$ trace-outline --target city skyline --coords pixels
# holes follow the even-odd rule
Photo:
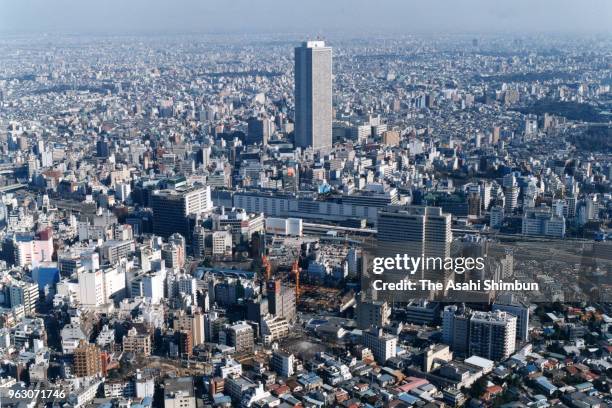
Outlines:
[[[0,186],[0,398],[6,407],[151,408],[434,407],[498,408],[612,406],[612,35],[568,35],[569,29],[596,32],[611,8],[594,0],[585,3],[468,0],[457,2],[343,1],[164,1],[86,2],[26,0],[0,6]],[[494,28],[495,34],[448,34]],[[565,29],[565,35],[540,34],[550,29]]]

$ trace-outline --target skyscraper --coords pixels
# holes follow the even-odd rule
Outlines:
[[[325,150],[331,148],[332,142],[332,49],[325,46],[324,41],[308,41],[295,48],[295,145],[303,148],[310,147],[316,150]]]
[[[390,256],[407,254],[412,257],[437,257],[446,258],[450,256],[452,238],[451,225],[451,215],[443,212],[440,207],[415,206],[389,206],[378,212],[378,247],[385,255]]]
[[[443,269],[443,259],[450,257],[452,240],[451,221],[451,215],[443,212],[440,207],[415,206],[389,206],[378,211],[377,225],[378,229],[376,250],[376,257],[393,257],[406,255],[413,258],[424,258],[417,270],[408,272],[401,269],[385,270],[384,278],[387,282],[396,281],[404,279],[417,280],[421,279],[445,283],[450,271]],[[390,292],[382,295],[391,295],[395,301],[406,300],[411,297],[420,296],[428,297],[441,294],[429,290],[416,296],[417,291]],[[427,258],[436,258],[440,260],[436,262],[426,262]]]

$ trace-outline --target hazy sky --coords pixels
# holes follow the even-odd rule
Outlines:
[[[357,35],[364,32],[396,33],[449,32],[455,33],[500,32],[610,32],[612,25],[612,0],[353,0],[0,0],[0,31],[19,32],[39,31],[119,33],[130,32],[213,32],[281,32],[342,33]]]

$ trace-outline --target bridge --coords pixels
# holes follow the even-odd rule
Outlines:
[[[0,187],[0,192],[2,193],[6,192],[10,192],[18,190],[24,188],[28,187],[27,186],[26,184],[17,183],[9,185]]]

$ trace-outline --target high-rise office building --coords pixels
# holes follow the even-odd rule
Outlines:
[[[441,207],[413,206],[389,206],[378,212],[378,242],[383,243],[395,243],[405,249],[410,250],[409,254],[416,256],[448,257],[450,253],[450,245],[452,241],[451,222],[451,214],[443,213]]]
[[[192,237],[192,228],[190,228],[190,216],[197,216],[212,209],[212,203],[210,187],[206,186],[201,187],[179,188],[171,190],[167,190],[155,191],[151,197],[151,205],[154,217],[153,228],[154,234],[167,238],[174,233],[179,233],[184,237]]]
[[[268,141],[270,137],[273,132],[273,123],[270,119],[266,118],[250,117],[247,122],[248,127],[247,134],[247,144],[258,144],[267,145]]]
[[[389,256],[393,257],[398,254],[402,256],[406,254],[410,257],[437,258],[448,258],[450,254],[452,240],[451,221],[451,215],[442,211],[440,207],[414,206],[389,206],[379,211],[377,224],[378,228],[378,248],[379,256]],[[411,276],[417,279],[434,279],[439,280],[445,278],[438,265],[432,265],[428,268],[422,268]]]
[[[331,148],[332,142],[332,49],[325,46],[324,41],[308,41],[295,48],[295,145],[303,148],[310,147],[316,150],[325,150]]]

